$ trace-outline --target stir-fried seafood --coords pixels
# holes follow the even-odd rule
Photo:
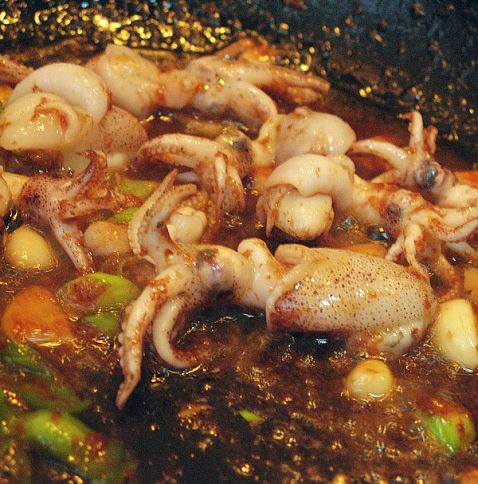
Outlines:
[[[463,208],[449,208],[434,206],[418,193],[403,189],[392,184],[369,182],[356,175],[353,162],[347,157],[343,155],[325,157],[311,154],[291,158],[274,170],[265,183],[265,192],[259,201],[259,206],[266,217],[268,231],[274,225],[280,199],[292,190],[306,197],[318,194],[329,196],[334,206],[342,213],[350,214],[367,225],[382,225],[396,241],[388,250],[387,258],[396,261],[403,255],[409,264],[426,278],[428,273],[427,265],[431,265],[444,280],[448,284],[456,289],[457,273],[442,254],[441,242],[457,242],[466,241],[475,231],[478,226],[478,214],[477,207]],[[324,216],[326,230],[329,220]],[[333,217],[332,206],[329,217]]]
[[[215,221],[219,226],[225,212],[241,213],[244,209],[246,201],[246,193],[242,181],[246,175],[252,175],[251,156],[248,148],[249,140],[241,131],[229,129],[214,140],[183,134],[167,134],[152,139],[142,145],[137,154],[137,161],[142,164],[150,164],[160,161],[169,166],[175,167],[180,166],[192,169],[194,174],[198,176],[201,187],[210,194],[215,206]]]
[[[121,205],[122,197],[108,186],[108,176],[106,158],[103,153],[91,151],[83,155],[90,160],[88,167],[84,171],[72,178],[55,178],[48,175],[40,175],[29,177],[23,177],[6,173],[2,173],[2,190],[8,199],[7,207],[13,202],[24,209],[30,219],[48,225],[56,238],[74,264],[79,272],[91,272],[94,268],[93,260],[83,241],[83,234],[78,225],[78,218],[106,209],[117,210]]]
[[[33,70],[0,56],[0,90],[3,108],[0,117],[0,214],[4,223],[2,240],[7,278],[21,273],[41,286],[6,288],[15,294],[1,318],[2,337],[31,341],[44,331],[58,338],[84,330],[89,345],[92,332],[103,334],[95,343],[110,360],[112,390],[118,388],[118,357],[123,376],[115,403],[123,409],[141,379],[143,359],[163,362],[164,368],[155,367],[151,385],[174,382],[174,390],[161,396],[174,404],[178,373],[167,368],[187,368],[187,376],[209,373],[200,398],[209,403],[209,380],[224,383],[223,367],[233,382],[272,391],[264,397],[264,413],[275,411],[273,400],[278,399],[287,419],[304,416],[313,421],[316,403],[323,411],[333,398],[340,404],[367,402],[364,411],[373,411],[371,402],[390,399],[381,407],[386,414],[412,407],[413,431],[425,422],[401,368],[435,352],[470,373],[478,369],[478,328],[470,299],[478,298],[478,284],[468,285],[478,259],[475,236],[478,225],[477,188],[462,183],[435,159],[437,129],[426,128],[418,111],[403,116],[410,120],[410,145],[404,148],[379,139],[358,140],[353,128],[320,102],[306,106],[328,90],[328,83],[315,76],[273,64],[281,58],[265,45],[245,39],[213,55],[194,59],[165,70],[128,47],[112,45],[84,65],[55,63]],[[279,395],[273,379],[282,385],[284,367],[296,372],[301,385],[320,387],[320,398],[299,395],[297,383],[289,394]],[[82,477],[101,480],[105,472],[88,450],[84,460],[71,452]],[[460,415],[461,441],[454,449],[476,449],[473,421],[464,410]],[[361,177],[377,156],[389,163],[387,169],[374,178]],[[211,306],[214,320],[227,303],[225,324],[207,324]],[[65,258],[56,253],[59,244],[75,267],[74,279]],[[99,449],[98,458],[110,463],[111,449]],[[246,405],[236,400],[228,410],[239,414]],[[462,255],[464,261],[447,259],[449,248]],[[179,409],[178,419],[189,419],[192,411]],[[28,436],[24,444],[36,449],[36,437]],[[8,365],[0,348],[0,374]],[[155,354],[144,354],[144,344],[151,344]],[[358,130],[366,131],[350,116],[350,123]],[[416,385],[422,393],[427,375]],[[244,320],[229,316],[236,310]],[[217,337],[226,342],[217,350]],[[467,291],[477,294],[465,301]],[[86,441],[83,431],[78,448]],[[40,279],[27,271],[39,271]],[[334,409],[332,418],[343,416]],[[133,404],[127,412],[139,411]]]
[[[367,139],[356,142],[351,149],[350,154],[372,154],[382,158],[390,164],[391,168],[377,177],[374,181],[398,184],[411,190],[419,190],[434,203],[442,207],[464,208],[477,205],[478,195],[478,189],[464,183],[460,183],[451,170],[443,167],[433,158],[436,148],[436,142],[437,130],[432,125],[424,130],[422,117],[419,112],[415,111],[405,116],[410,120],[410,139],[408,147],[400,148],[388,142],[376,139]]]
[[[221,221],[224,212],[240,213],[245,208],[245,190],[241,181],[247,176],[254,177],[258,168],[282,163],[293,156],[305,153],[316,153],[324,155],[345,153],[356,139],[355,134],[350,126],[338,117],[327,113],[316,112],[301,106],[288,114],[279,114],[272,117],[263,125],[257,138],[253,141],[240,131],[229,129],[214,140],[182,134],[167,134],[151,139],[140,148],[137,158],[138,162],[149,164],[159,162],[173,166],[182,166],[192,169],[199,178],[202,188],[211,193],[216,205],[216,220]],[[310,240],[317,237],[331,226],[332,218],[327,216],[325,222],[320,214],[328,214],[331,208],[328,198],[320,194],[306,197],[297,192],[284,194],[278,202],[279,206],[276,212],[275,225],[299,240]]]
[[[145,117],[160,108],[181,109],[187,107],[192,107],[205,114],[220,115],[230,114],[252,126],[259,125],[278,113],[275,103],[265,92],[267,90],[281,97],[296,99],[307,96],[309,102],[319,93],[326,92],[330,86],[327,82],[317,77],[296,72],[288,69],[259,62],[240,60],[233,61],[214,56],[205,57],[191,61],[184,70],[172,70],[162,73],[155,64],[142,57],[136,52],[124,46],[109,45],[104,52],[92,60],[88,64],[105,82],[112,93],[113,102],[141,118]]]
[[[175,349],[172,342],[189,314],[215,295],[227,293],[234,303],[265,310],[269,329],[307,332],[328,331],[351,336],[357,341],[375,336],[376,350],[400,354],[421,337],[429,324],[434,319],[437,307],[432,291],[426,280],[410,273],[400,266],[381,259],[345,251],[329,249],[310,249],[294,245],[282,245],[273,257],[264,242],[258,239],[243,240],[236,251],[219,245],[205,244],[177,244],[170,237],[167,224],[170,213],[180,201],[194,194],[196,190],[194,185],[173,186],[174,172],[167,177],[153,195],[155,203],[137,213],[130,227],[131,244],[136,254],[147,257],[155,263],[158,274],[129,309],[120,338],[120,359],[125,378],[117,397],[117,406],[122,407],[139,380],[142,355],[142,342],[145,333],[153,321],[153,338],[156,349],[164,362],[177,367],[185,367],[197,362],[197,356]],[[409,303],[405,306],[402,302],[406,296]],[[367,345],[370,351],[373,344],[369,341]]]
[[[135,155],[137,150],[147,139],[147,134],[137,119],[126,111],[110,103],[110,93],[101,78],[88,69],[74,64],[58,63],[44,66],[27,75],[14,89],[8,99],[6,107],[0,115],[0,147],[8,151],[61,153],[62,165],[77,172],[85,168],[89,161],[80,155],[87,150],[98,150],[107,153],[109,169],[123,169]]]
[[[442,253],[442,243],[464,243],[478,226],[477,208],[444,201],[443,186],[473,192],[472,188],[459,184],[431,158],[435,149],[435,131],[429,128],[424,135],[420,114],[411,113],[411,145],[405,150],[381,141],[365,140],[357,142],[353,128],[336,116],[302,107],[281,115],[269,94],[294,102],[307,103],[329,87],[322,79],[255,60],[248,45],[191,61],[182,69],[161,72],[157,66],[126,47],[111,45],[85,67],[69,64],[52,64],[17,77],[18,82],[1,117],[0,146],[11,151],[58,150],[66,160],[87,149],[88,167],[73,179],[54,179],[46,174],[24,179],[5,172],[1,180],[2,214],[14,199],[33,219],[47,223],[80,272],[92,270],[93,257],[85,247],[78,219],[101,209],[118,210],[121,206],[119,196],[107,184],[105,153],[111,158],[117,151],[137,158],[138,165],[159,162],[172,167],[181,166],[193,171],[180,176],[194,181],[213,198],[214,216],[200,200],[196,184],[173,185],[177,174],[171,172],[133,217],[128,229],[132,252],[155,264],[157,275],[128,310],[120,340],[120,356],[125,379],[118,395],[118,406],[123,406],[140,378],[143,335],[152,323],[154,344],[163,361],[178,368],[192,364],[199,357],[174,348],[173,341],[189,314],[216,294],[228,293],[233,303],[264,310],[270,329],[338,332],[371,351],[400,354],[420,338],[435,315],[436,304],[428,279],[430,268],[455,289],[461,278]],[[368,224],[381,224],[395,240],[386,254],[391,261],[400,261],[402,254],[414,272],[386,260],[330,249],[310,249],[297,245],[281,245],[274,256],[260,239],[243,239],[237,250],[199,242],[212,224],[219,229],[225,213],[245,210],[247,193],[242,179],[254,176],[261,167],[275,168],[261,186],[257,212],[266,223],[267,235],[275,225],[298,240],[311,240],[329,231],[336,210]],[[213,140],[179,133],[165,134],[148,141],[139,120],[161,107],[180,109],[188,107],[207,114],[229,114],[253,126],[261,126],[256,140],[231,127]],[[385,157],[393,168],[371,182],[356,176],[354,164],[345,154],[351,149],[351,153],[370,153]],[[439,206],[400,186],[425,191]],[[402,305],[407,292],[410,304]]]

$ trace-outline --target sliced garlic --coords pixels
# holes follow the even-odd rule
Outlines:
[[[84,240],[86,245],[95,256],[106,256],[114,254],[126,254],[131,251],[128,236],[128,226],[125,224],[121,224],[104,221],[95,221],[89,225],[84,234]]]
[[[5,236],[4,242],[5,248],[5,257],[8,263],[17,269],[28,270],[43,270],[45,271],[53,269],[57,264],[57,260],[54,251],[46,239],[38,232],[28,225],[22,225],[11,234]]]
[[[434,345],[446,359],[455,363],[467,369],[474,370],[478,370],[478,330],[476,317],[472,306],[470,302],[464,299],[454,299],[441,304],[438,317],[432,328],[432,341]]]
[[[350,372],[345,381],[346,393],[352,398],[357,400],[366,401],[380,400],[386,397],[394,387],[394,378],[392,373],[387,364],[380,360],[376,359],[368,359],[357,364],[355,368]]]

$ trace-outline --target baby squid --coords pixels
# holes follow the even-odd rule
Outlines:
[[[277,107],[267,91],[278,97],[301,102],[305,95],[309,102],[330,88],[328,82],[318,77],[267,63],[245,60],[224,59],[219,56],[210,56],[194,59],[183,69],[175,69],[162,73],[155,64],[143,57],[137,52],[124,46],[108,45],[104,52],[90,61],[87,66],[102,78],[112,93],[113,102],[139,117],[144,118],[159,108],[176,109],[191,107],[205,114],[214,115],[231,115],[251,126],[259,126],[271,117],[277,114]]]
[[[0,115],[0,147],[6,150],[30,154],[46,152],[56,156],[64,167],[77,173],[86,168],[89,160],[80,154],[91,149],[102,151],[107,155],[108,167],[112,171],[125,168],[138,149],[147,139],[147,133],[136,117],[121,108],[111,105],[110,94],[102,79],[89,69],[73,64],[57,63],[44,66],[28,75],[15,88],[9,97],[4,110]]]
[[[366,351],[400,355],[421,338],[428,326],[435,318],[437,303],[427,280],[390,261],[349,251],[322,248],[312,249],[299,245],[281,245],[273,256],[261,239],[244,239],[236,250],[215,244],[181,243],[173,240],[168,229],[169,219],[177,207],[198,191],[194,185],[173,185],[175,173],[171,172],[141,209],[136,212],[129,226],[131,245],[135,254],[155,264],[157,275],[144,289],[140,296],[127,309],[120,336],[120,361],[125,378],[118,392],[117,405],[123,407],[140,378],[143,338],[151,326],[154,346],[165,364],[181,368],[197,364],[205,355],[175,347],[174,341],[191,314],[219,294],[228,294],[231,302],[249,308],[264,310],[268,327],[271,331],[328,332],[344,336],[356,346],[359,340],[366,343]]]

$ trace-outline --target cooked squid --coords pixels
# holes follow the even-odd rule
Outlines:
[[[110,170],[125,168],[138,149],[147,139],[146,132],[137,119],[126,111],[110,104],[110,93],[100,78],[88,69],[72,64],[61,63],[46,65],[28,75],[25,79],[16,86],[9,98],[4,111],[0,115],[0,147],[9,151],[33,153],[42,151],[61,154],[63,166],[77,172],[85,168],[89,161],[80,154],[91,149],[102,151],[107,154]]]
[[[355,140],[355,133],[349,125],[338,117],[327,113],[316,112],[302,106],[289,114],[279,114],[272,117],[263,125],[257,138],[253,140],[237,130],[226,130],[214,140],[183,134],[167,134],[151,139],[140,148],[137,158],[138,162],[150,164],[158,162],[174,167],[181,166],[191,169],[198,176],[201,187],[210,193],[216,208],[216,220],[221,222],[224,212],[240,213],[245,209],[246,192],[241,180],[248,176],[253,176],[259,167],[279,165],[293,156],[306,153],[315,153],[324,155],[343,154],[347,151]],[[312,240],[328,230],[333,220],[330,199],[320,194],[306,197],[301,193],[284,193],[278,202],[275,214],[275,225],[299,240]],[[270,233],[271,225],[266,231]]]
[[[249,140],[244,134],[236,130],[228,130],[214,140],[183,134],[168,134],[154,138],[145,143],[138,151],[137,160],[140,164],[153,164],[159,161],[172,167],[181,166],[192,169],[194,174],[198,177],[201,188],[209,193],[215,208],[215,221],[219,227],[225,212],[241,213],[244,209],[246,202],[246,193],[242,181],[245,176],[252,174],[252,165],[251,156],[248,148]]]
[[[438,132],[436,128],[432,126],[424,129],[422,116],[418,111],[414,111],[405,116],[410,122],[410,137],[409,146],[402,148],[398,147],[388,142],[376,139],[367,139],[356,142],[350,150],[350,154],[372,154],[382,158],[390,164],[391,168],[377,177],[374,181],[393,183],[412,190],[419,190],[434,203],[442,207],[464,208],[477,205],[478,195],[478,188],[459,182],[453,172],[447,168],[442,167],[434,158],[436,147],[436,139]]]
[[[178,57],[164,70],[127,47],[112,45],[84,66],[61,63],[30,70],[13,65],[4,78],[0,124],[0,155],[5,165],[0,177],[0,212],[4,225],[3,338],[38,342],[40,352],[71,378],[79,397],[64,409],[68,394],[52,371],[45,370],[28,345],[0,345],[0,376],[5,384],[0,410],[8,434],[0,460],[1,473],[6,459],[21,461],[31,451],[49,479],[194,481],[196,468],[210,464],[203,480],[335,480],[409,478],[405,465],[421,462],[414,475],[438,481],[440,471],[452,479],[475,461],[474,413],[460,407],[466,397],[477,368],[477,319],[464,297],[475,298],[475,234],[478,223],[474,188],[461,184],[434,160],[436,129],[424,129],[419,113],[410,114],[410,146],[399,147],[376,140],[357,141],[353,128],[340,117],[319,110],[341,111],[362,134],[370,112],[355,114],[350,105],[338,106],[336,98],[309,106],[329,85],[313,75],[276,66],[283,53],[246,39],[212,55],[184,62]],[[82,416],[94,422],[100,414],[142,455],[138,473],[124,448],[94,433],[62,410],[83,413],[89,399],[93,405]],[[360,179],[349,155],[366,152],[389,159],[389,169],[373,180]],[[118,389],[118,369],[125,376],[115,401],[123,409],[141,378],[144,365],[144,377],[134,403],[122,417],[111,407],[111,389]],[[52,440],[70,428],[77,437],[59,446]],[[444,452],[462,452],[450,473]],[[15,465],[15,478],[29,480],[29,466]],[[447,259],[450,246],[467,255],[467,260]],[[158,427],[156,407],[173,419]],[[449,394],[458,405],[447,416],[445,398]],[[291,61],[307,61],[315,46]],[[430,441],[434,434],[447,450]],[[119,41],[125,31],[110,32]]]
[[[8,184],[10,178],[13,182],[10,191],[15,190],[16,194],[15,203],[20,206],[32,221],[45,224],[49,227],[57,240],[66,252],[77,269],[82,272],[89,272],[93,270],[93,259],[84,242],[84,236],[79,225],[78,218],[106,209],[115,210],[121,207],[123,196],[107,186],[108,174],[105,154],[92,151],[84,154],[90,161],[88,167],[80,174],[72,178],[57,178],[47,175],[38,175],[30,177],[21,177],[14,175],[3,174],[3,179]]]
[[[141,118],[145,117],[160,108],[181,109],[185,107],[192,107],[205,114],[220,115],[230,114],[250,125],[258,126],[277,113],[276,105],[264,90],[270,90],[280,97],[302,100],[305,94],[309,98],[328,90],[329,84],[320,78],[265,63],[242,60],[226,60],[214,55],[193,60],[184,69],[161,72],[156,65],[125,46],[108,45],[104,52],[92,60],[88,64],[105,82],[112,93],[114,103]]]
[[[279,114],[268,120],[261,128],[259,135],[252,145],[254,166],[269,166],[282,163],[294,156],[307,153],[324,155],[345,154],[356,140],[356,136],[350,125],[336,115],[323,112],[317,112],[305,107],[300,107],[288,114]]]
[[[319,194],[331,197],[333,205],[338,211],[355,217],[363,223],[371,225],[381,225],[391,234],[395,241],[388,251],[387,258],[396,261],[403,255],[409,264],[424,277],[428,277],[428,265],[432,268],[452,290],[458,290],[461,279],[455,268],[447,261],[442,251],[442,242],[464,242],[478,229],[478,207],[460,208],[445,208],[436,206],[427,201],[418,193],[403,189],[393,184],[368,182],[355,174],[355,168],[351,160],[343,155],[325,157],[311,154],[294,157],[277,167],[265,182],[265,191],[258,203],[259,212],[267,221],[268,231],[274,226],[279,202],[285,194],[296,191],[305,197]]]
[[[136,212],[130,227],[131,244],[136,254],[145,257],[156,265],[158,275],[147,286],[139,297],[128,309],[120,337],[120,360],[125,379],[118,392],[117,405],[123,407],[140,378],[143,337],[151,324],[155,348],[166,363],[176,367],[186,367],[196,363],[200,356],[174,348],[174,339],[192,311],[205,304],[214,295],[228,293],[232,301],[243,306],[265,310],[268,327],[272,330],[298,331],[303,332],[324,331],[351,336],[355,346],[360,336],[367,340],[370,335],[375,335],[376,345],[367,342],[367,350],[388,353],[401,354],[420,338],[435,316],[437,305],[432,291],[426,279],[408,272],[405,268],[382,259],[346,251],[330,249],[308,249],[302,246],[280,246],[274,258],[261,239],[243,240],[236,251],[223,246],[210,244],[178,244],[171,239],[167,226],[169,216],[177,204],[194,194],[197,188],[193,185],[173,186],[174,176],[172,172],[152,196],[153,202],[146,211]],[[402,304],[405,297],[409,300],[407,305]]]

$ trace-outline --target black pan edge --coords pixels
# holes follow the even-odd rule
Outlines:
[[[84,38],[100,46],[111,41],[138,47],[202,53],[213,51],[242,36],[259,34],[270,42],[287,45],[290,55],[282,62],[305,66],[326,77],[335,85],[397,113],[420,109],[427,123],[437,125],[443,138],[457,143],[471,153],[470,162],[478,151],[478,128],[475,118],[478,106],[478,2],[461,0],[450,1],[426,0],[419,2],[408,0],[373,1],[369,0],[282,0],[219,0],[215,2],[183,1],[83,1],[66,3],[51,1],[24,1],[6,0],[0,8],[0,51],[13,52],[21,58],[26,46],[49,46],[71,38]]]

